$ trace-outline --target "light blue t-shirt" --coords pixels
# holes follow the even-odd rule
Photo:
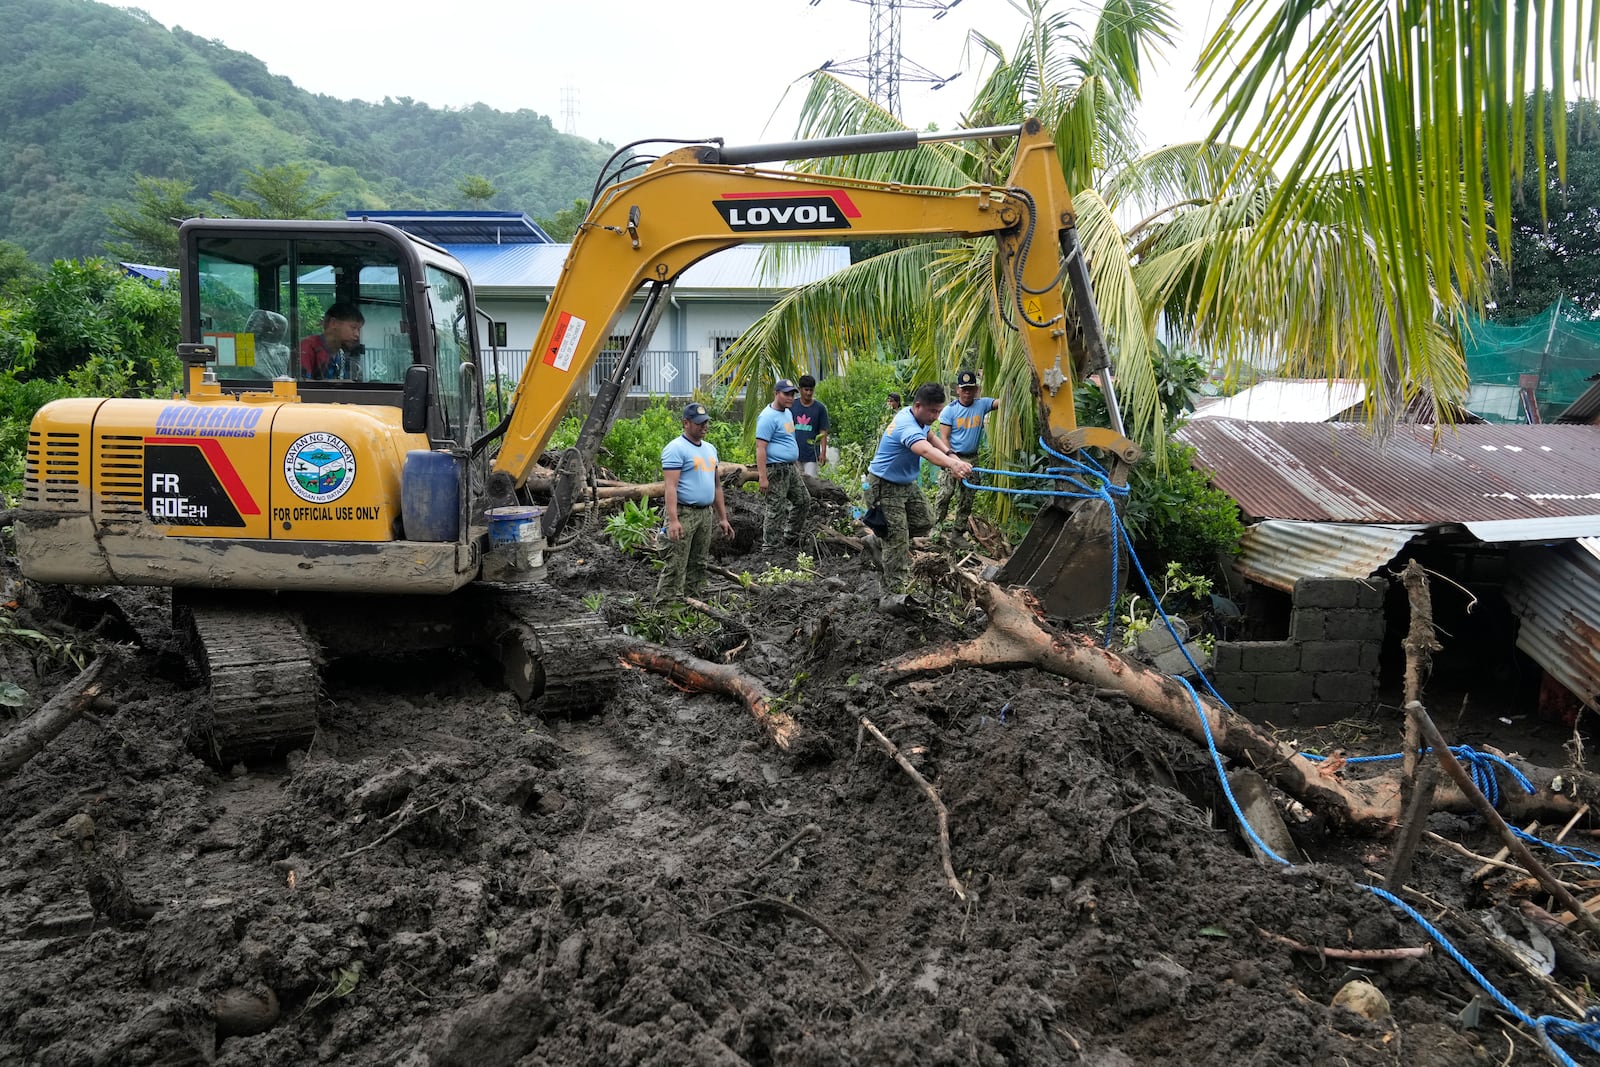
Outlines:
[[[768,464],[792,462],[798,460],[799,452],[792,415],[787,411],[781,412],[769,405],[764,407],[756,422],[755,439],[767,442],[767,460]]]
[[[661,466],[664,471],[677,470],[681,471],[677,489],[677,502],[681,505],[712,505],[715,496],[718,455],[716,448],[707,439],[697,446],[681,435],[664,446],[661,455]]]
[[[963,405],[958,401],[945,406],[938,421],[948,428],[950,446],[959,454],[970,454],[978,452],[982,442],[985,416],[995,407],[995,400],[990,397],[977,397],[972,405]]]
[[[926,440],[928,428],[917,421],[911,407],[904,407],[896,414],[880,441],[877,451],[868,469],[870,473],[895,484],[912,484],[917,480],[922,460],[911,448],[916,442]]]

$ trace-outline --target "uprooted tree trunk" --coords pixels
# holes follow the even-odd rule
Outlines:
[[[1175,680],[1102,649],[1081,635],[1058,635],[1044,628],[1032,608],[1020,597],[988,582],[977,586],[977,596],[990,618],[986,632],[971,641],[926,649],[882,664],[875,676],[890,684],[926,673],[946,672],[961,667],[995,668],[1032,666],[1073,680],[1121,692],[1139,709],[1202,744],[1206,741],[1197,706],[1220,753],[1257,770],[1294,797],[1357,830],[1372,833],[1389,833],[1400,821],[1401,789],[1396,774],[1349,781],[1340,777],[1335,762],[1313,763],[1209,697],[1195,696]],[[1503,796],[1503,810],[1513,818],[1572,814],[1580,802],[1575,796],[1551,793],[1547,786],[1557,772],[1535,768],[1529,775],[1539,790],[1532,796],[1510,789]],[[1435,797],[1436,808],[1461,811],[1472,810],[1472,801],[1457,789],[1440,788]]]

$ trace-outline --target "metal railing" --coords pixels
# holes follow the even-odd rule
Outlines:
[[[671,397],[688,397],[699,384],[699,352],[692,350],[647,350],[633,372],[633,380],[627,383],[627,396],[665,395]],[[508,390],[519,380],[531,355],[531,350],[501,348],[498,353],[499,376]],[[608,378],[621,355],[621,351],[605,350],[600,353],[589,373],[588,394],[594,396],[600,383]],[[486,378],[493,376],[495,367],[491,353],[484,352],[484,372]]]

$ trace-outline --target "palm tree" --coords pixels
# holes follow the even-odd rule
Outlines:
[[[1390,388],[1373,390],[1375,419],[1393,418],[1402,381],[1415,382],[1442,399],[1458,395],[1466,384],[1447,329],[1431,325],[1410,335],[1423,338],[1401,374],[1394,373],[1393,288],[1416,284],[1421,302],[1440,309],[1453,303],[1450,284],[1479,284],[1483,267],[1451,259],[1452,270],[1436,271],[1429,246],[1413,264],[1383,231],[1391,218],[1375,210],[1365,172],[1321,173],[1280,182],[1263,155],[1208,140],[1139,156],[1134,118],[1143,61],[1171,39],[1172,6],[1162,0],[1110,0],[1084,17],[1047,10],[1047,0],[1016,0],[1029,28],[1013,53],[981,35],[972,41],[995,65],[962,118],[967,126],[1003,125],[1035,114],[1056,132],[1057,153],[1070,184],[1131,435],[1149,444],[1167,435],[1153,366],[1158,328],[1233,366],[1273,353],[1294,371],[1358,377]],[[998,455],[1014,455],[1033,441],[1030,363],[992,305],[988,240],[909,244],[792,293],[747,333],[730,355],[736,380],[752,382],[795,372],[803,354],[823,354],[824,370],[837,370],[846,353],[909,355],[920,379],[947,378],[955,363],[974,358],[1005,402],[993,436]],[[1005,180],[1006,146],[969,142],[927,145],[909,153],[813,161],[807,170],[936,186]],[[802,111],[800,137],[902,129],[894,118],[834,78],[816,75]],[[1300,209],[1293,223],[1263,228],[1287,189]],[[1469,215],[1442,223],[1446,248],[1464,244]]]
[[[1558,172],[1565,174],[1566,77],[1593,85],[1600,40],[1600,11],[1591,4],[1546,0],[1501,4],[1470,0],[1341,0],[1317,4],[1264,0],[1235,0],[1202,55],[1196,80],[1213,93],[1220,118],[1214,136],[1239,131],[1260,110],[1246,143],[1252,157],[1284,172],[1284,180],[1271,189],[1248,247],[1253,251],[1273,247],[1304,227],[1328,220],[1331,209],[1350,231],[1363,226],[1375,243],[1328,250],[1353,276],[1364,263],[1379,267],[1378,288],[1348,308],[1353,329],[1382,339],[1377,351],[1354,344],[1324,352],[1328,372],[1349,368],[1388,386],[1383,417],[1413,388],[1434,386],[1436,403],[1448,395],[1437,388],[1464,380],[1464,368],[1449,368],[1450,325],[1465,310],[1480,312],[1488,290],[1485,266],[1495,249],[1508,258],[1513,221],[1510,203],[1529,143],[1541,172],[1553,148]],[[1546,141],[1543,88],[1550,82],[1551,137]],[[1330,183],[1342,183],[1345,194],[1335,206],[1326,196]],[[1521,103],[1532,90],[1537,102],[1530,122]]]

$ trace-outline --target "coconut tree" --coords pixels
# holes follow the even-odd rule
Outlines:
[[[1508,256],[1513,220],[1509,205],[1530,142],[1536,167],[1544,171],[1550,150],[1564,175],[1567,78],[1593,85],[1600,34],[1600,6],[1568,0],[1519,0],[1515,5],[1466,0],[1338,0],[1322,3],[1234,0],[1201,57],[1197,81],[1213,95],[1220,119],[1213,137],[1243,134],[1250,156],[1281,172],[1240,255],[1257,256],[1263,282],[1281,263],[1264,250],[1295,245],[1308,227],[1370,233],[1369,243],[1350,242],[1327,250],[1349,277],[1375,267],[1377,286],[1343,308],[1350,320],[1337,344],[1320,353],[1329,373],[1350,370],[1384,388],[1379,416],[1387,414],[1415,387],[1441,386],[1465,376],[1441,351],[1441,324],[1453,323],[1462,310],[1480,311],[1487,290],[1484,266],[1495,249]],[[1211,307],[1194,323],[1201,333],[1238,322],[1242,308]],[[1547,141],[1542,89],[1548,85],[1553,115]],[[1529,122],[1522,101],[1535,90],[1534,114]],[[1377,349],[1361,345],[1353,334],[1377,338]],[[1232,289],[1254,299],[1262,291]]]
[[[1080,237],[1093,265],[1105,326],[1114,339],[1115,365],[1128,399],[1129,425],[1147,428],[1159,421],[1146,311],[1129,281],[1128,263],[1111,209],[1092,192],[1097,175],[1133,157],[1140,64],[1153,47],[1169,42],[1173,25],[1166,3],[1155,0],[1114,0],[1087,19],[1077,12],[1047,12],[1044,0],[1025,0],[1029,29],[1012,56],[994,40],[974,34],[971,44],[995,65],[964,115],[965,126],[1007,125],[1037,115],[1055,134],[1058,156],[1074,191]],[[993,299],[992,239],[908,242],[860,262],[822,282],[792,291],[730,350],[728,367],[736,381],[761,382],[775,373],[793,373],[809,356],[831,373],[853,356],[908,358],[918,380],[946,378],[959,362],[984,371],[987,391],[1003,397],[1003,409],[1017,414],[996,424],[995,445],[1008,455],[1032,440],[1032,366]],[[815,160],[803,165],[814,172],[919,185],[1004,184],[1012,161],[1012,146],[1002,142],[972,141],[925,145],[911,152]],[[805,138],[905,129],[895,117],[825,72],[814,77],[802,109],[797,136]]]
[[[1445,399],[1461,393],[1465,377],[1439,313],[1456,303],[1454,285],[1478,286],[1483,267],[1458,257],[1435,268],[1432,244],[1401,246],[1385,231],[1394,218],[1376,209],[1366,171],[1304,169],[1280,181],[1265,154],[1209,140],[1139,155],[1135,119],[1143,64],[1171,38],[1172,6],[1159,0],[1110,0],[1097,9],[1052,10],[1046,0],[1018,0],[1029,21],[1023,38],[1011,52],[979,34],[971,42],[994,66],[962,118],[970,126],[1003,125],[1035,114],[1054,130],[1058,156],[1070,185],[1131,434],[1150,443],[1166,435],[1151,355],[1162,330],[1234,366],[1266,355],[1299,372],[1358,377],[1392,388],[1371,390],[1376,419],[1393,417],[1406,379]],[[746,334],[732,353],[734,374],[750,382],[792,372],[808,356],[830,369],[850,353],[910,356],[920,378],[946,377],[956,363],[974,359],[1005,400],[993,442],[1004,456],[1031,443],[1030,364],[992,302],[991,241],[909,244],[794,292]],[[930,185],[1004,181],[1009,146],[964,142],[922,146],[916,152],[815,161],[806,166],[819,172]],[[800,137],[901,129],[895,119],[841,82],[816,75],[802,111]],[[1411,284],[1437,316],[1409,333],[1413,356],[1397,375],[1394,288]],[[1440,219],[1445,249],[1465,245],[1472,215],[1463,211]],[[1270,214],[1291,193],[1297,215]]]

